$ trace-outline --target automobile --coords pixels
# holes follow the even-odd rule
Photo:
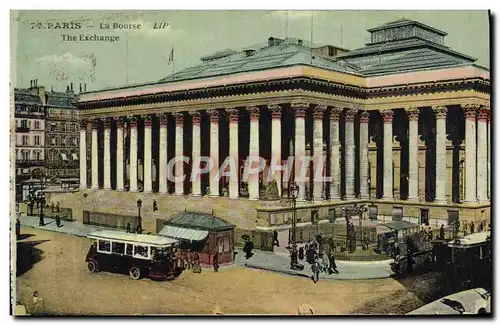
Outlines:
[[[491,314],[491,294],[483,288],[476,288],[463,291],[446,296],[407,313],[406,315],[451,315],[474,314]]]
[[[111,230],[101,230],[90,233],[86,236],[93,240],[85,259],[88,271],[93,273],[102,271],[128,273],[131,279],[137,280],[144,277],[148,277],[154,280],[168,280],[176,277],[183,271],[176,267],[174,256],[174,250],[179,242],[174,239],[151,235],[130,233]]]

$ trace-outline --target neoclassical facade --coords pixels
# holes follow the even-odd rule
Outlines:
[[[488,221],[490,211],[490,90],[489,71],[473,63],[475,59],[454,51],[443,45],[446,33],[414,21],[400,20],[369,30],[373,41],[363,48],[347,52],[331,46],[316,47],[302,40],[270,38],[267,47],[221,52],[203,58],[200,65],[180,71],[155,83],[83,93],[78,104],[81,119],[80,146],[80,160],[80,196],[57,198],[74,207],[73,216],[81,216],[83,222],[121,227],[120,217],[137,214],[136,199],[143,200],[145,227],[154,233],[159,220],[168,218],[183,210],[211,212],[243,229],[288,227],[292,209],[276,200],[268,200],[263,194],[269,183],[268,175],[273,161],[285,164],[291,156],[295,158],[290,179],[299,185],[298,202],[299,225],[331,219],[342,205],[365,204],[370,208],[365,218],[381,220],[400,219],[440,226],[458,220]],[[214,171],[190,180],[192,168],[204,168],[197,158],[209,156],[218,168],[228,156],[234,158],[233,173],[218,180]],[[266,168],[245,180],[243,176],[251,155],[265,158]],[[173,171],[175,176],[188,175],[182,183],[168,180],[169,161],[180,156],[189,157],[189,163],[177,164]],[[279,194],[286,197],[290,183],[282,172],[270,174],[276,180]],[[312,161],[299,181],[299,158],[310,155]],[[152,211],[149,202],[158,201],[159,211]],[[330,180],[318,180],[315,173],[329,176]],[[318,171],[318,161],[324,161],[326,168]]]

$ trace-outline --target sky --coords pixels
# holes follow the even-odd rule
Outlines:
[[[64,91],[71,81],[78,92],[78,83],[86,83],[88,91],[131,84],[157,81],[176,71],[201,63],[200,57],[225,49],[238,49],[255,44],[265,43],[270,36],[283,38],[287,35],[303,39],[314,43],[340,46],[351,50],[362,47],[369,41],[369,34],[366,30],[400,18],[416,20],[449,33],[445,38],[445,46],[478,59],[477,64],[489,68],[489,17],[487,11],[344,11],[338,10],[313,11],[313,24],[311,24],[311,11],[77,11],[11,11],[11,50],[12,84],[16,87],[29,87],[31,79],[38,78],[38,84],[57,91]],[[63,41],[62,34],[80,37],[78,34],[118,36],[121,40],[114,42],[73,42]],[[38,29],[36,23],[41,22],[45,27],[50,23],[80,22],[82,26],[80,30]],[[102,24],[141,24],[142,28],[137,30],[102,30],[98,27]],[[153,29],[154,23],[169,23],[164,29]],[[169,64],[169,54],[174,47],[174,64]]]

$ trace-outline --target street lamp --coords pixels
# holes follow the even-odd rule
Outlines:
[[[298,262],[298,255],[296,239],[296,224],[297,220],[296,213],[296,200],[298,196],[299,191],[299,187],[295,182],[290,184],[288,194],[288,198],[281,201],[288,204],[292,202],[292,225],[291,232],[292,232],[290,240],[291,244],[290,251],[290,255],[291,259],[290,264],[290,268],[296,270],[304,268]]]
[[[142,233],[142,221],[141,214],[142,200],[140,199],[137,200],[138,214],[138,218],[137,233]]]
[[[362,214],[367,211],[367,209],[364,205],[360,206],[354,205],[355,206],[345,207],[341,207],[341,211],[344,216],[346,220],[347,234],[348,240],[350,245],[349,250],[351,253],[355,251],[355,236],[353,239],[352,236],[354,235],[350,230],[350,221],[352,216],[354,216],[358,215],[359,217],[359,223],[361,240],[363,235],[362,230]]]
[[[45,226],[44,219],[44,210],[46,201],[45,196],[45,184],[47,180],[46,179],[43,175],[40,179],[40,185],[39,200],[40,204],[39,215],[39,226]]]

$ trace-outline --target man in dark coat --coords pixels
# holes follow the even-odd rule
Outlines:
[[[153,199],[153,210],[154,212],[158,211],[158,208],[157,203],[155,199]]]
[[[299,246],[298,253],[298,258],[301,262],[304,258],[304,248],[302,245],[300,248]]]
[[[279,243],[278,237],[278,233],[275,229],[273,232],[273,245],[272,243],[273,247],[275,244],[278,248],[280,246]]]
[[[459,232],[460,228],[460,222],[458,219],[455,223],[454,232],[454,237],[458,237]]]
[[[440,239],[443,240],[445,239],[445,234],[444,225],[441,225],[440,230]]]
[[[59,214],[57,214],[55,220],[56,218],[56,225],[58,228],[61,227],[61,220]]]
[[[246,255],[246,259],[248,259],[253,256],[253,255],[252,251],[254,247],[253,242],[249,239],[248,238],[245,242],[244,251]]]
[[[215,272],[218,272],[219,267],[218,260],[218,253],[217,249],[216,249],[213,256],[213,268]]]
[[[126,232],[129,233],[131,232],[131,227],[130,223],[127,223],[126,228]]]
[[[308,248],[308,250],[306,252],[306,260],[310,265],[314,264],[314,258],[315,254],[316,254],[313,246],[311,244]]]
[[[474,232],[475,226],[473,221],[471,221],[470,224],[470,233],[473,234]]]

